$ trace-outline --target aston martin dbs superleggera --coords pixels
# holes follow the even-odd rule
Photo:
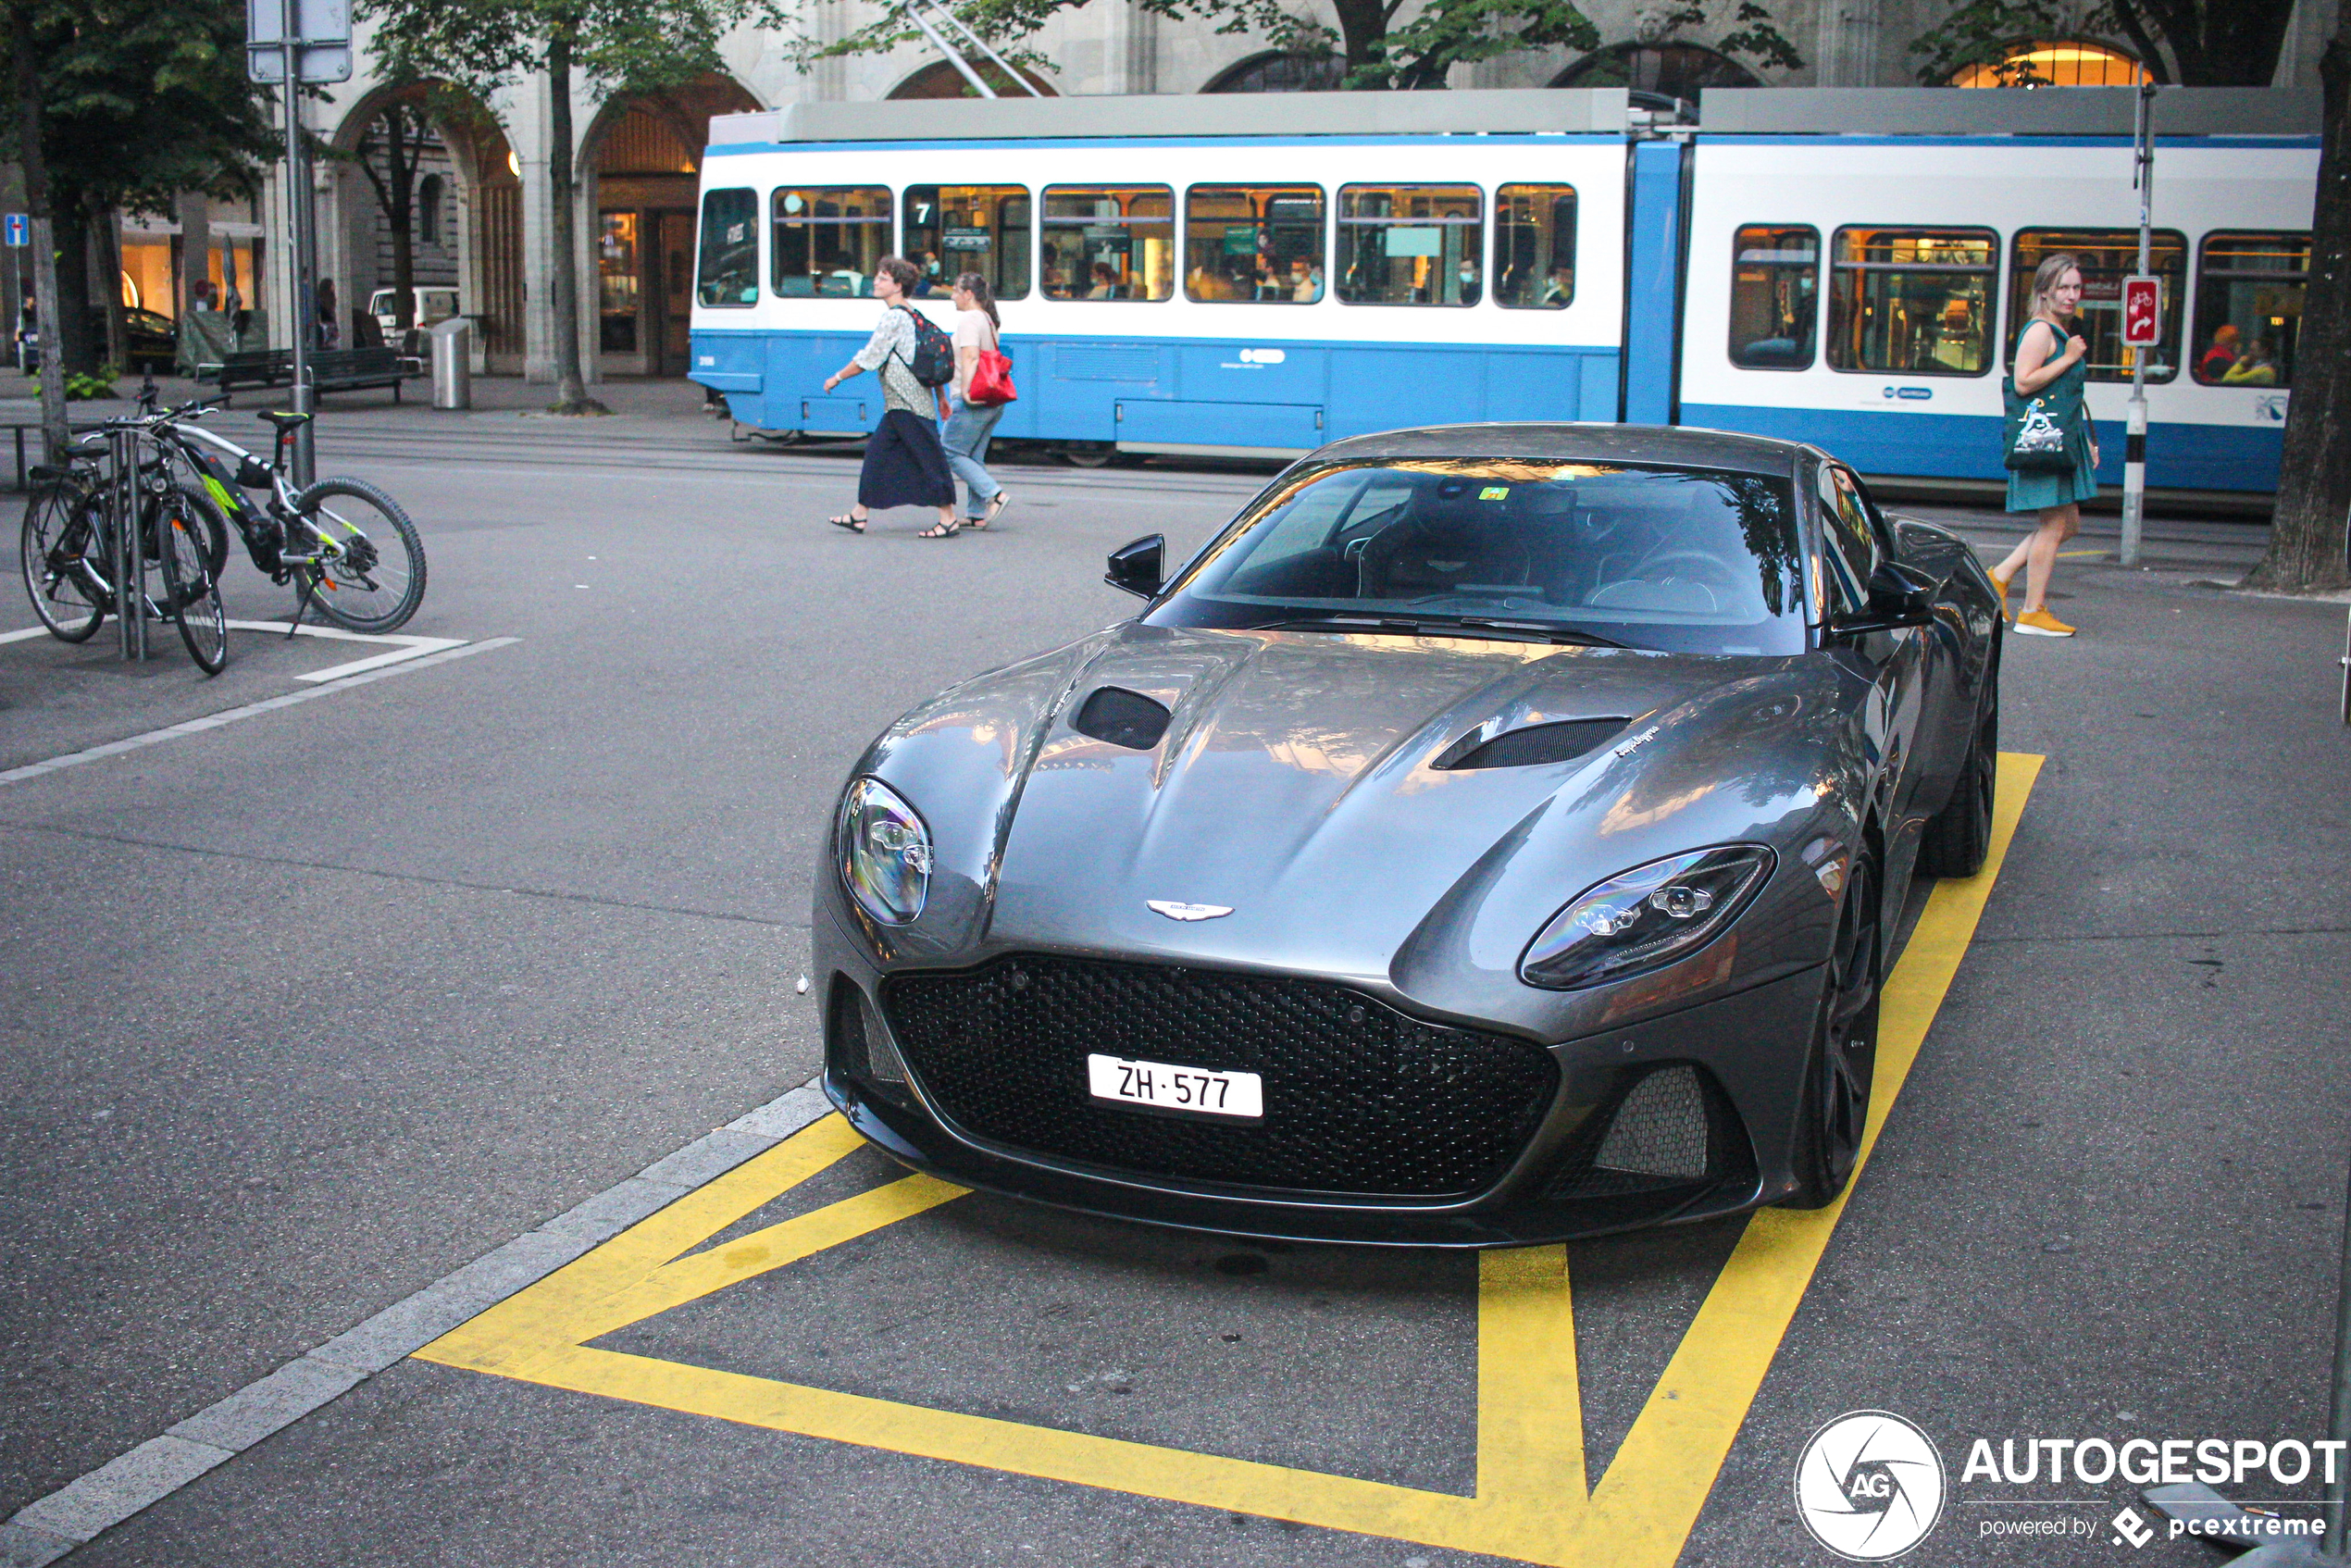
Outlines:
[[[1135,619],[961,684],[904,716],[863,755],[838,806],[814,909],[831,1099],[866,1138],[905,1164],[958,1182],[1078,1209],[1230,1234],[1422,1245],[1519,1245],[1778,1203],[1824,1205],[1849,1178],[1868,1112],[1886,943],[1912,877],[1976,872],[1990,837],[2001,627],[1996,591],[1967,546],[1945,529],[1881,513],[1853,472],[1808,445],[1687,429],[1499,424],[1412,430],[1338,442],[1295,464],[1171,577],[1155,537],[1113,554],[1109,580],[1149,601]]]

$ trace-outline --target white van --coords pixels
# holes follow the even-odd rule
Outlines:
[[[414,325],[418,328],[426,328],[459,314],[458,290],[449,286],[417,286],[412,291],[415,302]],[[396,291],[388,287],[375,290],[369,300],[368,311],[376,319],[387,342],[391,342],[398,330],[394,308]]]

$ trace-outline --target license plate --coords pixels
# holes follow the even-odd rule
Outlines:
[[[1089,1053],[1088,1063],[1090,1093],[1094,1098],[1131,1106],[1178,1114],[1250,1121],[1263,1120],[1263,1077],[1253,1073],[1220,1071]]]

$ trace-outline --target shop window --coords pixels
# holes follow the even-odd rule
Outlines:
[[[1992,367],[1997,240],[1990,230],[1852,227],[1836,230],[1834,242],[1827,360],[1836,370],[1924,375],[1976,376]]]
[[[633,212],[603,214],[597,252],[598,270],[599,347],[604,353],[625,354],[638,352],[641,284],[639,259],[639,215]]]
[[[1217,302],[1312,304],[1325,296],[1325,192],[1316,185],[1194,185],[1186,193],[1186,292],[1188,299]]]

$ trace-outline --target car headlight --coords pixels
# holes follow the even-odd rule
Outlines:
[[[1733,920],[1770,875],[1775,856],[1760,845],[1734,845],[1675,855],[1632,868],[1590,888],[1553,916],[1532,942],[1521,963],[1520,976],[1527,984],[1549,989],[1578,989],[1617,979],[1677,960],[1703,945]]]
[[[879,780],[865,776],[852,781],[842,799],[837,830],[841,876],[848,890],[868,915],[884,924],[903,925],[913,921],[923,912],[933,859],[928,828],[912,806]]]

